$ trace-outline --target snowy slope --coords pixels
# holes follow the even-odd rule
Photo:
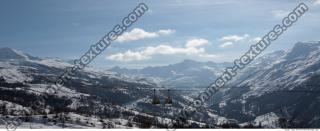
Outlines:
[[[4,55],[0,52],[4,56],[0,56],[0,100],[5,102],[0,102],[0,114],[9,118],[7,119],[12,119],[22,115],[24,117],[33,115],[31,123],[29,118],[23,118],[23,122],[21,128],[59,128],[63,127],[72,128],[133,128],[137,127],[142,128],[148,127],[153,128],[165,127],[167,123],[160,122],[165,119],[169,121],[174,121],[173,113],[193,99],[186,99],[178,93],[170,93],[174,104],[168,104],[152,105],[151,101],[153,97],[153,88],[164,90],[164,87],[159,87],[154,83],[142,78],[131,76],[122,75],[114,72],[96,69],[88,67],[83,70],[78,70],[75,75],[70,77],[61,88],[58,88],[54,94],[48,94],[48,89],[55,88],[54,83],[58,77],[64,72],[65,68],[73,66],[70,63],[58,58],[39,58],[28,55],[20,51],[8,48],[0,49],[0,50],[10,55]],[[162,104],[168,95],[167,92],[156,92]],[[158,116],[160,121],[155,122],[159,124],[148,123],[155,120],[153,116]],[[21,113],[15,114],[9,114],[18,110]],[[62,124],[61,119],[69,119]],[[202,124],[193,120],[198,126]],[[209,116],[205,110],[203,115]],[[211,115],[218,116],[215,114],[211,113]],[[190,116],[190,119],[195,117]]]
[[[282,51],[278,51],[264,56],[260,58],[252,64],[241,74],[237,78],[235,83],[239,86],[250,86],[251,91],[253,92],[256,90],[270,91],[277,90],[284,90],[288,88],[289,91],[295,87],[295,86],[300,84],[307,80],[311,75],[319,73],[320,69],[320,56],[320,43],[303,43],[299,42],[294,46],[292,50],[286,52]],[[255,95],[261,94],[260,92]]]
[[[320,108],[319,92],[320,90],[319,85],[320,77],[320,42],[298,42],[291,50],[285,51],[277,51],[263,56],[254,61],[235,78],[231,83],[227,85],[225,90],[212,98],[212,102],[217,103],[212,105],[212,109],[224,110],[224,116],[226,116],[237,119],[243,122],[248,121],[254,121],[261,118],[259,116],[273,112],[278,116],[284,117],[287,119],[291,119],[295,122],[295,125],[300,125],[316,127],[320,126],[319,122],[317,118],[320,114],[319,110]],[[225,101],[226,105],[221,109],[215,104],[217,104]],[[283,115],[284,112],[290,115]],[[308,123],[314,123],[312,124],[306,124]]]

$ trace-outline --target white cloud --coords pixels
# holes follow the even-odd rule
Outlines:
[[[188,41],[186,45],[186,47],[196,47],[204,45],[209,43],[209,41],[205,39],[194,39],[189,41]]]
[[[224,36],[218,40],[223,43],[218,47],[225,48],[230,47],[237,43],[249,44],[253,44],[256,43],[262,39],[259,37],[251,37],[250,35],[246,34],[242,35],[243,36],[239,35],[230,35]]]
[[[233,45],[233,42],[226,42],[222,44],[219,46],[223,48]]]
[[[164,30],[159,30],[158,33],[160,35],[169,35],[175,32],[176,31],[171,29],[168,29]]]
[[[287,16],[290,12],[289,11],[279,10],[273,10],[272,12],[271,10],[271,14],[276,18],[283,18]]]
[[[154,47],[150,46],[145,48],[142,50],[134,52],[130,50],[127,51],[123,53],[119,53],[106,57],[106,58],[110,60],[123,61],[135,61],[144,60],[152,58],[152,56],[157,55],[172,55],[181,54],[188,55],[192,55],[200,57],[212,58],[217,56],[212,54],[207,54],[204,48],[200,48],[200,46],[204,45],[210,42],[207,41],[209,40],[201,39],[193,39],[188,41],[187,42],[185,46],[186,47],[173,47],[169,45],[159,45]]]
[[[220,41],[225,42],[229,41],[230,42],[237,42],[245,39],[249,37],[249,35],[248,34],[244,34],[243,36],[234,35],[230,35],[222,37],[220,40]]]
[[[320,5],[320,0],[314,0],[313,4],[316,5]]]
[[[120,53],[112,55],[108,57],[107,58],[107,59],[121,61],[126,61],[137,60],[141,60],[148,59],[148,56],[141,55],[143,54],[139,52],[133,52],[130,50],[128,50],[128,51],[124,53]]]
[[[175,30],[169,29],[164,30],[160,30],[156,32],[148,32],[142,29],[138,28],[136,28],[132,29],[132,30],[128,32],[124,32],[122,35],[118,37],[116,41],[118,42],[122,42],[133,41],[143,39],[149,38],[153,38],[163,35],[169,35],[175,32]]]

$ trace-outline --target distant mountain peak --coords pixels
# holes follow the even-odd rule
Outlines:
[[[319,46],[320,46],[320,41],[310,41],[308,42],[297,42],[294,46],[292,50],[300,48],[313,48]]]
[[[310,53],[315,50],[318,50],[320,46],[320,42],[319,41],[317,42],[297,42],[292,49],[287,55],[286,58],[289,59],[303,58],[309,55],[309,53]]]
[[[6,47],[2,48],[0,48],[0,59],[26,59],[27,57],[20,51]]]
[[[110,70],[120,74],[131,76],[137,76],[144,77],[151,81],[153,81],[159,85],[168,87],[185,88],[191,88],[204,87],[208,85],[212,82],[212,79],[215,79],[219,73],[221,73],[225,67],[233,63],[226,63],[202,62],[194,60],[189,59],[185,59],[177,63],[161,66],[147,67],[140,69],[131,69],[115,67],[111,68]]]
[[[191,66],[200,64],[202,62],[199,62],[194,60],[188,59],[184,59],[186,60],[181,61],[183,62],[177,63],[178,65],[182,64]]]
[[[181,62],[197,62],[197,61],[190,59],[185,59]]]
[[[38,59],[40,58],[34,57],[23,52],[19,50],[14,49],[6,47],[3,48],[0,48],[0,60],[11,60],[9,59],[18,60],[33,60]]]

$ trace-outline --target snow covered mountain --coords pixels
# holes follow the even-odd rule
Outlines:
[[[180,88],[202,88],[207,86],[212,83],[212,79],[213,81],[228,65],[232,64],[227,62],[222,63],[206,62],[199,62],[192,60],[184,60],[182,62],[165,66],[148,67],[141,69],[129,69],[117,67],[110,69],[111,71],[130,76],[141,77],[159,84],[159,85],[167,87]]]
[[[167,87],[184,88],[190,88],[205,87],[211,83],[229,63],[198,62],[189,60],[167,66],[149,67],[141,69],[127,69],[116,67],[108,71],[91,68],[80,70],[59,90],[54,94],[47,94],[46,89],[51,88],[58,76],[64,72],[65,68],[73,66],[69,62],[56,58],[44,58],[34,57],[20,51],[8,48],[0,48],[0,121],[5,118],[12,118],[22,115],[22,127],[26,127],[31,122],[39,128],[57,128],[61,127],[76,128],[136,128],[197,127],[206,127],[211,124],[221,127],[231,127],[225,122],[233,123],[240,122],[242,127],[264,127],[268,128],[287,127],[320,127],[320,73],[320,42],[298,42],[290,51],[278,51],[261,56],[243,70],[220,92],[214,95],[212,99],[207,103],[211,108],[193,111],[184,122],[176,120],[175,112],[193,100],[192,95],[182,95],[192,93],[167,91]],[[151,104],[154,98],[160,99],[160,104]],[[167,103],[168,98],[173,100],[172,104]]]
[[[0,54],[0,123],[6,120],[11,120],[15,118],[19,118],[23,129],[30,124],[37,125],[32,128],[58,128],[62,127],[73,128],[149,128],[163,128],[176,126],[185,127],[191,125],[200,127],[205,125],[193,120],[183,126],[176,121],[173,113],[193,99],[187,98],[176,92],[167,92],[166,89],[144,79],[133,77],[128,77],[117,73],[91,68],[86,68],[83,70],[78,70],[74,76],[71,76],[69,80],[65,82],[64,86],[60,88],[52,94],[47,92],[47,90],[54,87],[54,83],[58,77],[63,73],[66,68],[72,66],[69,62],[56,58],[41,58],[35,57],[14,49],[6,48],[1,48]],[[212,116],[214,112],[204,110],[207,120],[210,119],[208,113]],[[151,104],[155,96],[160,102],[160,104]],[[216,116],[215,119],[225,120],[225,118]],[[171,104],[165,102],[170,98],[172,102]],[[195,118],[190,115],[190,119]]]
[[[277,51],[263,56],[259,58],[252,63],[237,76],[227,87],[223,92],[218,93],[212,100],[215,104],[212,105],[213,109],[224,110],[220,115],[237,119],[243,121],[253,120],[257,117],[266,114],[275,112],[280,117],[284,117],[291,121],[300,121],[297,123],[310,127],[320,127],[320,95],[319,93],[320,89],[319,85],[320,77],[320,42],[298,42],[290,51]],[[224,103],[224,108],[218,107],[218,103]]]
[[[12,59],[17,60],[39,60],[39,58],[31,56],[28,54],[24,53],[21,51],[5,47],[6,48],[0,48],[0,60],[8,60]]]

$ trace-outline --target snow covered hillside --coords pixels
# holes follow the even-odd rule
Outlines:
[[[231,118],[237,119],[243,122],[248,121],[252,121],[261,115],[273,112],[280,116],[292,121],[297,125],[301,124],[307,127],[320,127],[320,119],[318,119],[320,115],[320,96],[319,92],[320,90],[319,84],[320,79],[320,42],[298,42],[290,51],[277,51],[263,56],[257,59],[246,68],[228,85],[227,85],[225,90],[214,97],[211,102],[217,103],[212,105],[213,109],[221,110],[225,111],[219,115]],[[215,104],[223,102],[227,104],[221,109]]]
[[[183,126],[175,120],[174,112],[175,112],[193,99],[186,99],[178,93],[172,92],[168,97],[168,92],[159,90],[167,90],[163,87],[158,87],[156,84],[140,78],[126,76],[113,72],[91,68],[87,68],[83,70],[78,70],[75,75],[65,82],[64,86],[53,92],[48,92],[48,89],[54,88],[54,83],[60,74],[61,75],[67,67],[73,66],[66,61],[56,58],[43,58],[35,57],[14,49],[6,48],[1,48],[0,53],[0,115],[3,124],[13,119],[19,120],[22,127],[39,128],[165,128],[170,126]],[[184,124],[185,127],[191,125],[200,127],[205,125],[198,122],[190,120],[189,124]],[[160,100],[160,104],[151,104],[155,96]],[[173,102],[169,104],[165,103],[169,97]],[[154,89],[157,90],[156,94],[152,94]],[[206,111],[204,111],[205,115],[209,116]]]

